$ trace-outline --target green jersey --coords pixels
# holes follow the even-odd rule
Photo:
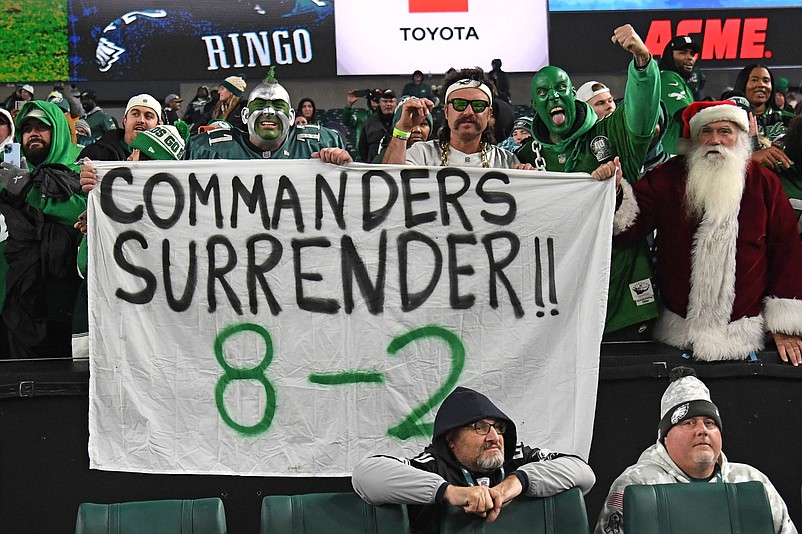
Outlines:
[[[636,69],[633,62],[629,66],[624,103],[606,118],[599,120],[589,104],[577,101],[577,127],[564,139],[552,144],[544,122],[536,115],[533,127],[533,137],[515,152],[521,162],[530,163],[537,167],[537,155],[544,159],[546,171],[591,172],[602,163],[619,156],[625,178],[632,183],[640,177],[640,170],[647,155],[659,112],[659,94],[660,90],[659,71],[653,59],[644,69]],[[638,246],[614,246],[611,257],[611,268],[605,333],[656,318],[658,310],[651,278],[652,273],[648,250],[645,243]]]
[[[215,129],[192,137],[187,144],[185,159],[232,159],[236,160],[253,159],[309,159],[312,153],[318,151],[322,148],[344,148],[342,139],[336,131],[314,124],[293,126],[283,144],[276,151],[262,151],[248,141],[248,134],[235,129]]]
[[[661,81],[661,100],[666,107],[668,118],[665,135],[662,142],[665,152],[674,155],[678,153],[676,147],[677,141],[682,135],[684,125],[681,119],[681,112],[694,101],[694,94],[684,78],[677,72],[670,70],[663,70],[660,75]]]
[[[84,119],[89,126],[92,133],[91,137],[93,141],[97,141],[107,132],[118,128],[117,122],[114,118],[99,107],[95,107],[92,111],[85,115]]]
[[[351,107],[347,107],[342,110],[341,117],[341,122],[355,132],[355,138],[353,146],[358,147],[362,136],[362,125],[372,116],[373,111],[366,109],[355,109]]]

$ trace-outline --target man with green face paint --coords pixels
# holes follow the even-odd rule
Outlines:
[[[322,126],[311,124],[294,126],[295,110],[291,108],[289,93],[275,79],[272,66],[266,79],[250,92],[247,108],[242,111],[242,118],[248,128],[247,135],[232,128],[219,128],[193,136],[187,146],[185,159],[298,159],[319,158],[328,163],[343,164],[353,161],[338,133]]]
[[[611,41],[633,54],[633,60],[629,66],[624,102],[611,114],[600,121],[590,105],[575,98],[575,91],[567,72],[555,66],[547,66],[536,73],[531,84],[533,106],[536,112],[531,139],[515,152],[521,162],[530,163],[539,170],[571,172],[590,172],[618,157],[626,180],[634,181],[639,177],[658,118],[660,95],[659,69],[642,40],[629,24],[615,29]],[[611,273],[605,334],[634,325],[641,325],[657,316],[657,306],[651,281],[651,269],[645,245],[637,247],[614,247],[611,262]]]

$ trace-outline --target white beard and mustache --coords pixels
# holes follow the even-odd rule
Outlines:
[[[502,466],[504,462],[504,454],[502,450],[498,449],[494,449],[488,456],[482,455],[477,458],[476,465],[484,472],[490,472]]]
[[[751,157],[751,149],[748,136],[739,131],[738,140],[731,149],[720,145],[696,146],[687,154],[687,164],[688,174],[686,182],[685,207],[689,218],[702,218],[703,214],[710,218],[721,220],[738,212],[745,183],[746,169]],[[721,155],[709,155],[714,151]]]

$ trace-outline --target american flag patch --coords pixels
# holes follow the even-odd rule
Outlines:
[[[619,509],[623,508],[623,493],[619,492],[615,492],[610,495],[607,504],[610,507],[619,508]]]

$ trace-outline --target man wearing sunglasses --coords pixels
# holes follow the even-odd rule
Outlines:
[[[398,458],[380,455],[370,457],[358,463],[354,470],[352,480],[355,491],[370,504],[407,504],[412,530],[416,533],[436,533],[447,506],[454,506],[492,522],[497,518],[503,506],[517,496],[546,497],[577,486],[585,493],[594,485],[595,477],[589,466],[579,457],[526,446],[518,442],[515,424],[484,395],[468,388],[457,387],[442,403],[435,418],[432,443],[415,458]]]
[[[382,159],[384,164],[406,164],[432,166],[446,166],[508,168],[532,169],[532,165],[524,165],[511,153],[496,146],[492,128],[489,123],[493,113],[492,107],[494,95],[493,85],[479,67],[455,71],[444,78],[443,90],[445,106],[444,113],[445,121],[435,140],[416,143],[408,149],[406,142],[414,128],[426,120],[435,104],[426,98],[413,98],[403,102],[401,114],[393,130],[392,136]]]

